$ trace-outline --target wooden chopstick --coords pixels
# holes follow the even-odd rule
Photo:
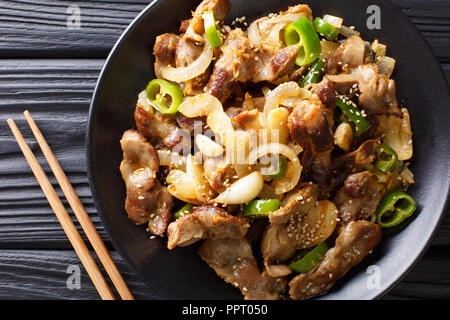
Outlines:
[[[72,186],[46,141],[38,127],[28,111],[24,111],[24,115],[36,139],[60,186],[74,213],[98,257],[116,288],[119,294],[123,300],[135,300],[112,259],[106,247],[100,237],[88,215],[83,205]]]
[[[86,245],[77,230],[70,217],[47,177],[45,173],[14,122],[10,117],[7,122],[25,157],[53,210],[68,238],[100,295],[102,299],[110,300],[114,300],[115,298],[103,276],[91,255]]]

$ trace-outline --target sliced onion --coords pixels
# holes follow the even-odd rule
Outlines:
[[[242,204],[247,203],[256,198],[261,191],[263,187],[264,183],[264,179],[259,171],[254,171],[248,175],[236,181],[215,199],[215,202],[229,204]]]
[[[383,74],[388,78],[390,78],[394,70],[395,66],[396,60],[390,57],[386,56],[381,56],[376,59],[376,66],[377,64],[379,70],[379,74]]]
[[[317,202],[315,206],[307,212],[307,220],[304,226],[308,226],[308,232],[299,232],[300,236],[299,237],[296,248],[301,249],[309,248],[317,245],[331,236],[336,227],[338,215],[338,211],[334,203],[328,200],[322,200]]]
[[[398,155],[398,160],[408,160],[413,156],[412,132],[409,113],[406,108],[402,108],[403,118],[398,118],[394,116],[389,116],[386,122],[383,141],[394,149]]]
[[[268,17],[263,17],[261,18],[256,20],[252,23],[250,25],[248,29],[248,37],[251,43],[256,46],[259,47],[260,47],[262,39],[261,40],[261,36],[259,28],[259,23],[261,23],[269,19]]]
[[[297,20],[305,14],[302,13],[292,13],[288,14],[284,14],[275,16],[271,18],[265,17],[256,20],[248,27],[248,37],[251,43],[256,46],[270,51],[275,51],[279,49],[283,46],[283,42],[280,38],[281,32],[286,26],[293,22]]]
[[[207,117],[207,124],[214,133],[219,137],[226,149],[227,158],[232,160],[228,161],[234,164],[234,167],[239,176],[245,175],[249,171],[245,163],[236,163],[233,159],[241,159],[245,160],[250,146],[250,141],[251,141],[249,132],[243,131],[235,131],[230,118],[228,116],[223,110],[222,104],[220,102],[217,98],[207,93],[203,93],[184,101],[179,107],[178,111],[187,117],[191,118],[205,116]]]
[[[197,200],[197,197],[194,186],[193,181],[186,173],[180,170],[171,170],[166,179],[167,183],[169,183],[168,190],[173,196],[185,202],[196,204],[201,204],[201,202]]]
[[[325,40],[324,39],[320,41],[321,45],[321,53],[319,57],[319,58],[323,58],[328,59],[332,56],[335,51],[339,46],[339,45],[337,42]]]
[[[161,167],[162,166],[167,166],[174,167],[181,170],[185,170],[186,164],[186,158],[177,153],[173,152],[169,150],[157,150],[158,155]]]
[[[209,157],[215,157],[219,156],[223,154],[223,147],[206,136],[201,134],[198,134],[195,138],[195,142],[201,153]]]
[[[266,118],[271,110],[277,108],[282,102],[284,99],[289,98],[296,97],[305,99],[310,97],[311,93],[307,90],[299,87],[299,86],[296,82],[290,81],[292,82],[286,82],[278,86],[267,94],[265,103],[264,108],[264,114]]]
[[[342,18],[330,15],[325,15],[323,18],[324,21],[335,27],[339,29],[342,26],[343,20]]]
[[[199,163],[195,163],[194,157],[190,154],[187,158],[186,167],[186,172],[187,176],[191,179],[193,185],[197,200],[204,203],[210,200],[214,195],[214,193],[211,188],[209,184],[203,175],[203,166]]]
[[[248,159],[248,163],[252,164],[256,163],[258,159],[264,156],[271,154],[279,154],[285,156],[289,160],[285,178],[281,180],[275,181],[272,184],[275,189],[275,194],[280,194],[285,193],[295,188],[300,178],[302,169],[299,159],[296,153],[291,149],[284,144],[274,143],[262,145],[257,148],[253,149],[250,153]]]
[[[351,28],[345,26],[341,26],[339,29],[340,34],[348,38],[352,36],[358,36],[361,34],[358,31]]]
[[[269,138],[271,142],[277,142],[282,144],[286,144],[288,140],[289,136],[289,130],[287,124],[288,120],[289,112],[286,108],[282,107],[278,107],[273,109],[268,113],[267,120],[267,125],[269,132]]]
[[[212,61],[213,57],[213,50],[208,41],[205,41],[204,49],[200,56],[192,63],[185,67],[181,67],[175,68],[171,66],[166,66],[162,67],[160,71],[163,78],[167,80],[172,81],[179,83],[192,79],[204,73],[207,69]]]
[[[178,111],[189,118],[200,117],[207,116],[207,124],[216,135],[220,137],[223,142],[224,135],[234,131],[234,129],[231,120],[223,110],[222,104],[220,102],[216,97],[206,93],[202,93],[186,100],[179,106]]]

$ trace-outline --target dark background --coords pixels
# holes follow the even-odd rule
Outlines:
[[[133,273],[131,269],[113,249],[97,215],[87,182],[84,139],[88,111],[92,93],[101,68],[110,50],[122,32],[135,16],[148,4],[148,0],[120,1],[86,1],[82,2],[49,0],[31,1],[0,1],[0,299],[98,299],[99,297],[49,206],[37,182],[32,174],[6,124],[6,119],[13,116],[42,165],[45,161],[25,122],[22,113],[26,108],[30,110],[85,206],[100,234],[111,250],[112,255],[135,297],[141,299],[149,299],[157,297]],[[406,299],[443,298],[450,299],[450,212],[447,213],[428,251],[408,275],[384,297],[385,299],[402,298]],[[450,80],[450,0],[392,0],[401,10],[420,30],[435,54],[448,80]],[[69,290],[65,285],[69,275],[66,271],[70,265],[80,265],[82,274],[81,289]],[[67,29],[67,20],[70,14],[66,10],[72,4],[78,5],[81,11],[81,29]],[[48,166],[44,165],[45,172],[50,172]],[[435,90],[449,90],[446,86]],[[55,180],[49,175],[55,187]]]

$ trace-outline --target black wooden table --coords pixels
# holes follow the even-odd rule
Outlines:
[[[121,33],[136,15],[148,4],[148,0],[121,1],[117,0],[73,1],[42,0],[36,1],[18,0],[14,1],[0,0],[0,299],[99,299],[98,295],[67,239],[22,155],[6,124],[7,117],[13,117],[21,128],[27,128],[22,113],[26,108],[30,110],[84,204],[100,234],[110,249],[113,257],[136,298],[141,299],[157,298],[133,272],[130,267],[114,250],[96,213],[86,175],[85,149],[84,140],[88,110],[93,89],[105,58]],[[385,298],[450,298],[450,212],[447,212],[430,248],[414,268]],[[450,0],[392,0],[423,34],[440,62],[446,76],[450,81]],[[81,266],[81,280],[79,289],[67,285],[67,281],[73,284],[73,269]],[[32,142],[31,147],[38,155],[40,162],[45,163],[36,143]],[[32,141],[30,131],[25,129],[25,137]],[[46,173],[51,171],[45,165]],[[78,29],[78,12],[80,17]]]

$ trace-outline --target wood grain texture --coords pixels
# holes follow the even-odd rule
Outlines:
[[[0,187],[0,211],[2,215],[0,222],[0,247],[10,246],[33,247],[37,242],[47,247],[68,248],[67,240],[26,162],[20,153],[19,147],[6,126],[5,120],[9,117],[14,117],[19,127],[23,129],[24,135],[47,173],[51,172],[21,113],[28,108],[33,115],[50,145],[103,238],[107,238],[96,215],[86,175],[85,149],[84,143],[87,115],[91,96],[99,72],[104,60],[37,60],[33,61],[17,60],[1,60],[0,65],[0,179],[2,183]],[[50,175],[52,184],[56,186],[56,180]],[[62,192],[57,188],[58,194],[62,197]]]
[[[0,250],[0,299],[9,299],[13,298],[28,299],[100,299],[100,297],[75,253],[71,250]],[[112,257],[115,261],[124,279],[137,299],[156,299],[157,295],[150,290],[134,273],[125,261],[116,252],[112,252]],[[80,283],[81,289],[68,289],[67,284],[67,278],[73,274],[67,272],[69,266],[78,266],[81,272]],[[102,272],[106,274],[103,268],[101,268]],[[112,287],[110,280],[109,285]],[[99,259],[95,259],[97,263]]]
[[[0,250],[0,299],[9,299],[13,297],[24,299],[99,299],[98,294],[89,279],[85,271],[80,264],[76,254],[70,250]],[[434,247],[428,251],[424,257],[403,280],[382,299],[417,299],[421,298],[434,299],[450,299],[450,281],[447,268],[443,267],[450,265],[450,258],[446,247]],[[158,299],[158,295],[144,285],[141,279],[135,275],[128,265],[116,252],[112,252],[112,256],[136,299]],[[73,264],[79,266],[81,271],[81,288],[71,290],[67,288],[66,282],[69,276],[66,269]]]
[[[0,4],[0,58],[27,58],[31,57],[80,58],[105,57],[122,32],[132,20],[150,1],[146,0],[120,1],[107,1],[97,0],[93,1],[45,0],[32,1],[22,0],[10,1],[2,0]],[[440,61],[445,62],[450,62],[450,48],[447,44],[450,40],[450,2],[443,0],[392,0],[402,11],[418,28],[427,39],[430,45]],[[71,5],[76,5],[80,8],[81,20],[81,29],[69,29],[66,24],[70,15],[66,10]]]

